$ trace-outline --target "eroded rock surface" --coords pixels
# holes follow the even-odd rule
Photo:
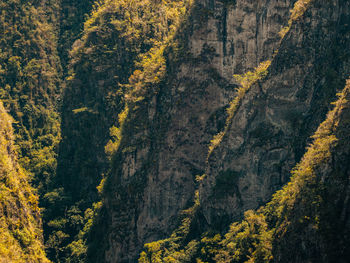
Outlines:
[[[200,191],[202,210],[204,216],[208,224],[219,229],[225,228],[233,219],[239,219],[247,209],[255,209],[268,201],[272,194],[288,181],[290,172],[293,167],[300,159],[309,141],[308,140],[324,117],[337,90],[341,89],[350,70],[348,50],[349,44],[349,4],[343,1],[315,1],[300,20],[293,24],[291,29],[279,48],[279,52],[272,62],[268,75],[265,80],[253,86],[243,99],[237,112],[232,120],[220,146],[216,148],[210,157],[205,178]]]
[[[118,186],[117,194],[107,199],[107,209],[111,226],[109,231],[109,248],[107,254],[107,262],[124,262],[133,261],[144,243],[166,237],[175,228],[179,212],[190,205],[193,199],[195,187],[195,176],[203,174],[205,170],[209,144],[214,135],[223,129],[226,117],[225,109],[234,96],[237,85],[232,74],[240,74],[257,66],[260,62],[270,58],[279,45],[280,38],[278,34],[281,28],[287,24],[289,13],[294,1],[235,1],[231,2],[213,1],[199,1],[194,9],[183,41],[187,41],[188,57],[184,58],[169,70],[173,74],[150,104],[146,114],[150,124],[148,129],[139,133],[134,130],[132,138],[136,145],[137,138],[148,137],[148,142],[138,146],[129,153],[125,152],[119,157],[122,168],[115,170],[112,182]],[[143,193],[132,196],[141,189]]]

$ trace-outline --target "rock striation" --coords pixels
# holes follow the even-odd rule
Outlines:
[[[350,63],[347,48],[350,44],[348,40],[349,34],[349,7],[347,3],[342,1],[331,2],[323,1],[314,1],[301,19],[295,21],[280,45],[278,54],[274,57],[265,80],[253,85],[241,102],[238,110],[230,123],[221,143],[210,156],[206,170],[206,177],[201,185],[200,194],[203,214],[208,224],[220,228],[227,225],[229,221],[240,218],[247,209],[257,208],[268,201],[273,193],[288,181],[290,171],[302,156],[309,142],[308,137],[312,135],[325,115],[337,91],[341,90],[349,73]],[[224,185],[222,189],[220,184],[230,184],[229,190]]]
[[[279,30],[288,24],[289,11],[293,5],[293,1],[247,1],[225,2],[221,1],[197,1],[188,19],[188,23],[180,39],[185,42],[186,56],[173,63],[171,50],[168,55],[168,77],[158,93],[151,98],[145,110],[139,114],[148,119],[147,125],[142,126],[143,130],[137,133],[135,126],[128,127],[129,139],[128,150],[119,155],[114,164],[115,168],[108,184],[115,186],[106,199],[107,228],[109,249],[106,255],[106,262],[132,262],[137,256],[144,243],[162,238],[169,234],[176,226],[179,212],[190,205],[193,199],[196,186],[195,176],[205,173],[209,144],[214,135],[224,129],[226,114],[226,108],[235,95],[236,81],[232,74],[240,74],[254,68],[261,62],[271,57],[278,47],[280,41]],[[150,138],[143,144],[137,143],[137,140],[144,137]]]

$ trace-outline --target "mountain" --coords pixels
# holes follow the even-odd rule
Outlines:
[[[101,228],[108,236],[104,261],[133,262],[143,243],[168,237],[179,223],[178,214],[184,209],[191,207],[198,183],[200,208],[194,231],[199,235],[206,231],[224,232],[231,222],[242,218],[244,211],[257,208],[270,200],[273,193],[289,181],[290,171],[300,160],[311,136],[324,118],[337,91],[343,88],[349,70],[347,53],[343,47],[350,45],[347,41],[347,3],[340,1],[337,8],[331,8],[335,3],[298,1],[289,19],[288,12],[294,5],[290,2],[270,1],[264,4],[242,2],[222,3],[216,0],[215,4],[200,2],[194,3],[185,25],[180,28],[179,39],[184,59],[173,61],[171,46],[166,56],[167,73],[155,91],[137,105],[136,112],[129,106],[129,115],[122,127],[122,138],[110,174],[105,183],[103,216]],[[244,65],[232,63],[237,58]],[[322,33],[327,28],[326,38]],[[250,57],[249,46],[254,56]],[[241,37],[236,31],[242,31]]]
[[[313,141],[299,163],[292,169],[290,182],[274,194],[271,201],[261,207],[257,211],[247,210],[242,221],[232,223],[224,236],[209,230],[201,235],[193,235],[200,212],[201,205],[198,196],[194,206],[184,212],[185,216],[180,227],[173,232],[169,238],[151,243],[145,245],[145,251],[141,253],[139,262],[348,262],[349,254],[347,241],[350,233],[349,186],[349,160],[350,156],[349,147],[350,79],[338,97],[334,107],[327,115],[326,120],[321,123],[312,138]]]
[[[18,254],[16,259],[33,262],[150,262],[346,262],[348,255],[349,219],[349,146],[347,142],[350,59],[350,7],[347,1],[305,0],[103,0],[49,0],[9,0],[0,3],[0,99],[5,107],[0,110],[4,121],[2,160],[11,160],[11,166],[3,166],[3,183],[0,216],[6,236],[0,243],[8,262],[16,257],[6,242],[10,242]],[[20,224],[28,239],[17,233],[12,219]]]

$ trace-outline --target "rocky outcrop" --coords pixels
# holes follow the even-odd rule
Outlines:
[[[209,143],[213,136],[223,129],[226,117],[225,108],[234,97],[237,84],[232,74],[240,74],[256,66],[262,61],[270,58],[278,46],[280,40],[279,33],[280,29],[287,24],[289,12],[293,4],[291,1],[246,1],[223,2],[219,1],[198,1],[187,19],[188,23],[182,33],[181,40],[185,42],[186,57],[181,57],[177,63],[173,62],[171,50],[168,55],[168,76],[157,95],[150,99],[142,112],[131,118],[140,119],[137,124],[124,127],[125,133],[129,136],[127,145],[114,160],[114,169],[106,184],[106,206],[104,212],[106,217],[108,238],[107,262],[132,262],[145,242],[156,240],[169,234],[176,226],[178,213],[189,205],[193,199],[196,185],[195,175],[202,175],[205,170]]]
[[[206,221],[209,225],[218,229],[226,228],[228,222],[241,217],[245,210],[257,208],[266,202],[276,190],[288,180],[289,172],[300,159],[308,142],[307,138],[313,133],[324,116],[336,92],[341,89],[350,69],[349,58],[347,50],[350,44],[348,40],[349,34],[350,9],[347,3],[343,1],[336,1],[331,3],[327,1],[314,1],[301,19],[292,24],[291,29],[282,42],[278,53],[274,58],[270,67],[268,75],[265,80],[253,86],[240,103],[239,108],[229,125],[228,130],[224,136],[220,146],[215,149],[209,158],[205,178],[201,186],[200,193],[202,212]]]

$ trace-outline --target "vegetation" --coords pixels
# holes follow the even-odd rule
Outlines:
[[[286,34],[290,29],[293,23],[294,22],[298,20],[305,12],[308,8],[310,4],[311,4],[313,0],[299,0],[295,2],[295,3],[292,10],[290,10],[290,19],[288,20],[288,24],[286,27],[282,28],[279,34],[282,40],[284,38]]]
[[[49,20],[56,20],[52,10],[35,1],[27,1],[23,3],[13,0],[0,2],[0,17],[1,22],[0,35],[0,98],[15,120],[16,143],[19,147],[18,151],[20,164],[33,175],[33,182],[41,191],[45,188],[50,176],[54,175],[56,167],[56,150],[60,137],[60,127],[56,101],[58,97],[60,84],[59,74],[60,70],[59,59],[56,53],[56,41],[55,30]],[[50,8],[55,8],[54,4]]]
[[[40,211],[38,207],[38,197],[32,187],[30,186],[28,173],[19,166],[14,142],[14,137],[12,129],[12,119],[6,112],[0,100],[0,216],[0,256],[1,262],[14,262],[18,263],[35,262],[49,262],[45,255],[42,239],[42,233],[40,215]]]
[[[39,1],[35,0],[23,1],[9,0],[0,3],[0,18],[1,22],[0,35],[0,97],[6,108],[14,118],[15,137],[18,153],[18,161],[26,170],[26,180],[30,181],[39,191],[45,230],[59,228],[71,221],[74,227],[79,226],[90,219],[90,214],[86,213],[85,221],[80,218],[76,207],[69,208],[67,216],[70,220],[59,218],[48,222],[51,217],[63,209],[70,198],[61,187],[56,189],[57,178],[55,177],[56,171],[58,145],[60,141],[60,119],[58,111],[62,84],[62,77],[60,61],[57,50],[58,45],[60,49],[60,54],[63,59],[64,68],[68,59],[66,45],[73,42],[75,37],[71,33],[78,33],[80,26],[78,20],[83,20],[83,14],[72,16],[71,11],[73,6],[78,7],[78,3],[69,1]],[[46,245],[52,244],[54,240],[61,240],[67,237],[64,232],[55,232],[54,237],[47,240]],[[24,228],[30,235],[27,239],[33,241],[34,236],[38,239],[42,236]],[[67,31],[73,16],[76,23],[73,31]],[[74,10],[81,13],[88,8],[85,1],[81,1],[84,9],[78,8]],[[32,262],[30,257],[22,256],[18,253],[18,257],[25,262]],[[43,252],[41,247],[35,246],[38,255]],[[79,109],[73,113],[78,114],[85,110]],[[39,221],[39,215],[35,213],[35,220]],[[35,242],[41,243],[41,239]],[[23,212],[23,217],[27,216]],[[62,12],[58,11],[62,8]]]
[[[145,245],[145,250],[141,253],[139,262],[269,262],[273,261],[282,262],[299,262],[312,258],[316,261],[330,260],[340,255],[339,260],[345,262],[348,256],[343,242],[349,234],[349,230],[344,228],[344,223],[336,222],[340,212],[332,211],[331,206],[336,203],[335,199],[341,202],[340,196],[345,196],[346,186],[346,168],[343,169],[343,175],[323,174],[324,169],[340,150],[337,146],[346,144],[346,120],[350,113],[346,110],[349,106],[349,81],[340,96],[333,111],[328,114],[326,122],[322,123],[314,136],[314,141],[301,161],[292,172],[291,182],[281,190],[274,195],[272,201],[257,211],[246,211],[243,221],[233,223],[224,238],[217,233],[205,232],[200,238],[190,239],[187,235],[183,235],[184,242],[178,242],[167,239]],[[271,62],[267,61],[259,66],[254,72],[249,72],[241,76],[234,76],[241,85],[237,92],[237,96],[230,104],[225,130],[214,136],[209,147],[209,155],[220,144],[235,113],[242,99],[252,84],[264,77]],[[288,27],[284,29],[283,36],[290,30],[292,23],[298,19],[306,10],[311,1],[297,1],[292,11]],[[332,183],[339,185],[344,184],[340,193],[336,194]],[[338,138],[335,134],[342,134],[342,139]],[[338,127],[339,123],[344,123],[344,127]],[[337,229],[338,233],[334,233],[330,229]],[[324,185],[323,180],[330,181]],[[193,223],[199,219],[193,218]],[[330,244],[335,240],[337,244]],[[191,228],[188,232],[195,231]],[[197,232],[194,236],[200,236]],[[307,248],[303,247],[307,242]]]
[[[241,85],[237,90],[236,96],[229,106],[227,110],[228,116],[226,120],[226,124],[224,130],[215,135],[214,136],[209,145],[208,158],[216,147],[221,143],[224,136],[240,103],[251,86],[259,80],[263,79],[267,75],[269,66],[271,65],[271,59],[266,61],[262,62],[255,68],[253,72],[249,71],[242,75],[234,75],[235,79]],[[292,24],[300,18],[305,12],[309,6],[312,2],[312,0],[299,0],[295,2],[292,10],[290,10],[290,17],[288,21],[288,26],[284,27],[279,33],[282,41],[291,28]],[[273,56],[274,58],[278,53],[278,49]]]
[[[74,42],[81,37],[83,29],[84,22],[90,13],[92,9],[94,1],[92,0],[77,0],[73,1],[69,0],[60,0],[60,4],[57,8],[59,11],[58,17],[59,21],[59,25],[56,26],[59,30],[58,45],[58,50],[65,77],[68,69],[69,61],[69,52],[71,49]]]
[[[193,250],[197,249],[197,242],[190,242],[186,248],[180,248],[185,243],[188,236],[189,236],[192,222],[200,205],[199,201],[198,190],[195,195],[194,205],[188,209],[184,210],[181,215],[181,222],[179,227],[173,232],[171,236],[167,239],[145,244],[145,250],[140,254],[139,263],[167,262],[190,262],[191,254]]]
[[[119,87],[123,89],[122,103],[124,107],[114,124],[109,130],[109,139],[105,148],[106,152],[111,159],[111,169],[107,174],[103,197],[108,198],[115,192],[119,192],[116,210],[120,211],[120,215],[125,220],[117,223],[119,231],[116,238],[128,238],[130,226],[127,219],[135,208],[135,200],[140,197],[146,178],[142,175],[148,168],[144,167],[137,175],[129,179],[131,183],[127,186],[114,182],[116,173],[122,168],[122,156],[133,153],[147,144],[149,139],[146,133],[150,125],[147,113],[150,102],[160,91],[166,81],[169,71],[169,50],[172,50],[172,59],[176,60],[178,55],[181,51],[181,45],[177,35],[191,9],[192,1],[136,1],[131,4],[129,3],[117,2],[124,5],[123,13],[112,23],[122,29],[121,36],[128,40],[141,45],[138,54],[129,66],[134,71],[123,76],[127,76],[124,82],[119,82]],[[88,257],[91,262],[98,262],[103,261],[103,251],[107,246],[105,237],[99,235],[89,244]],[[103,204],[100,217],[96,219],[91,235],[96,235],[101,229],[105,230],[111,226],[105,226],[106,216],[106,208]],[[106,6],[102,5],[96,10],[105,10]],[[157,135],[152,133],[152,137]]]
[[[114,126],[113,125],[110,129],[110,139],[105,147],[105,151],[107,155],[112,156],[118,149],[119,148],[122,136],[123,125],[127,117],[128,113],[128,107],[126,106],[124,110],[118,115],[118,126],[120,127]]]
[[[46,261],[41,243],[40,220],[36,200],[28,181],[37,188],[39,195],[43,197],[55,176],[57,159],[57,149],[60,138],[60,120],[58,112],[58,101],[61,85],[60,61],[57,52],[57,29],[58,19],[57,11],[58,1],[51,1],[47,5],[40,1],[33,0],[23,1],[10,0],[0,2],[0,19],[1,23],[0,34],[0,98],[11,115],[14,119],[13,125],[15,129],[15,142],[17,146],[18,162],[26,171],[19,169],[17,174],[12,173],[11,178],[16,181],[18,189],[5,189],[13,193],[8,195],[11,200],[6,200],[8,208],[12,210],[17,222],[7,226],[18,234],[13,236],[21,240],[20,246],[27,251],[22,255],[18,252],[17,257],[24,262],[31,262],[32,258],[27,255],[33,255],[33,262]],[[17,248],[9,247],[16,254]],[[29,207],[31,201],[33,207]],[[25,199],[30,198],[30,202]],[[15,202],[16,197],[19,201]]]
[[[96,3],[84,24],[82,35],[74,44],[70,52],[71,58],[63,101],[62,124],[62,140],[59,153],[57,175],[43,199],[45,207],[45,232],[49,257],[58,262],[85,262],[87,248],[85,230],[90,223],[94,203],[100,204],[100,197],[97,191],[97,187],[108,170],[109,159],[114,157],[117,151],[128,151],[133,148],[119,146],[127,141],[124,127],[135,113],[146,98],[157,92],[156,88],[164,77],[166,70],[165,48],[170,45],[175,46],[172,40],[192,1],[154,1],[146,0],[128,1],[104,0]]]
[[[7,0],[0,2],[0,245],[0,262],[51,262],[79,263],[100,260],[101,250],[106,248],[106,236],[101,236],[100,229],[106,229],[106,204],[104,199],[111,195],[119,194],[118,204],[111,204],[120,213],[134,211],[137,198],[141,198],[145,180],[144,173],[153,159],[148,162],[135,177],[129,179],[127,187],[112,176],[122,168],[122,156],[135,152],[155,138],[159,140],[160,134],[147,134],[150,123],[149,106],[156,95],[168,88],[166,83],[172,73],[170,65],[185,57],[183,53],[186,39],[181,39],[186,20],[194,4],[194,0],[108,0],[96,1],[93,7],[93,0],[46,0]],[[344,209],[341,197],[347,195],[349,150],[350,86],[349,80],[334,107],[313,137],[313,142],[300,162],[293,171],[290,183],[272,197],[272,201],[257,211],[247,211],[242,222],[233,222],[225,235],[214,231],[203,232],[198,228],[200,211],[199,194],[197,190],[192,206],[181,213],[178,226],[169,238],[145,244],[139,263],[154,262],[300,262],[304,259],[346,259],[350,257],[347,245],[342,242],[350,236],[349,228],[345,228]],[[223,140],[236,113],[250,88],[267,75],[271,62],[267,60],[243,75],[234,75],[239,87],[234,98],[228,106],[226,124],[223,131],[214,136],[210,144],[208,157]],[[213,189],[217,198],[221,198],[220,193],[234,188],[239,174],[229,172],[218,175]],[[282,40],[293,25],[306,11],[312,0],[297,0],[292,10],[288,25],[280,31]],[[119,238],[126,238],[133,218],[129,215],[119,226]],[[152,146],[149,159],[156,158]],[[201,183],[205,175],[196,177],[197,183]],[[327,72],[327,79],[339,73]],[[44,250],[44,238],[47,257]]]

